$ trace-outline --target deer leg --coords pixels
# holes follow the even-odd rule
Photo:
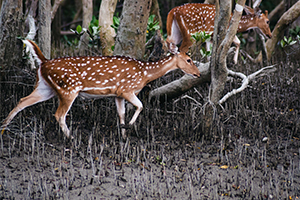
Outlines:
[[[140,112],[142,111],[143,107],[142,103],[137,97],[134,93],[126,93],[121,96],[129,102],[133,104],[136,108],[136,110],[130,122],[129,121],[129,125],[132,125],[136,120]]]
[[[125,100],[124,98],[116,97],[115,100],[117,108],[118,116],[119,114],[120,124],[125,124]]]
[[[207,41],[206,44],[206,51],[210,51],[212,54],[212,47],[211,49],[213,42],[211,41]],[[208,56],[207,58],[209,62],[211,57],[211,56]]]
[[[125,100],[124,98],[116,97],[115,100],[117,108],[117,111],[119,116],[120,124],[121,126],[125,126]],[[126,132],[125,128],[121,128],[122,137],[125,139],[126,137]]]
[[[59,124],[66,137],[70,138],[70,132],[66,124],[66,116],[68,112],[74,101],[78,95],[78,92],[67,97],[64,96],[59,98],[60,101],[59,106],[55,114],[55,117]]]
[[[48,86],[42,83],[31,93],[31,94],[21,99],[18,104],[9,114],[3,123],[2,128],[3,128],[2,133],[3,134],[5,128],[18,113],[27,107],[35,104],[41,102],[45,101],[51,98],[55,95],[54,91]]]
[[[184,34],[183,39],[183,40],[179,49],[180,52],[186,53],[188,52],[190,47],[191,47],[193,43],[190,39],[190,35],[187,34],[186,37]]]
[[[234,62],[236,65],[238,58],[239,51],[240,45],[240,41],[237,36],[235,36],[233,42],[236,46],[236,49],[234,57]]]

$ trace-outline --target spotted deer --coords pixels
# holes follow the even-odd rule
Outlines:
[[[105,96],[116,96],[115,100],[118,114],[120,119],[120,124],[125,125],[125,99],[137,108],[129,124],[132,125],[136,120],[143,107],[142,103],[136,96],[146,84],[164,75],[170,71],[179,68],[184,72],[192,75],[196,77],[200,77],[200,72],[193,62],[190,57],[183,53],[177,53],[169,56],[156,62],[144,62],[129,57],[119,56],[100,56],[70,57],[58,58],[50,60],[46,59],[36,44],[30,40],[22,40],[27,47],[39,66],[37,70],[37,79],[34,91],[28,96],[22,98],[18,104],[9,114],[5,120],[2,127],[2,133],[14,117],[18,113],[25,108],[34,104],[45,101],[55,96],[58,96],[59,104],[55,117],[66,137],[70,137],[70,132],[66,124],[66,116],[72,104],[78,95],[88,98],[95,98]],[[124,132],[122,131],[123,137],[125,138]]]
[[[187,4],[173,8],[169,13],[167,17],[167,39],[166,41],[169,49],[174,52],[178,51],[176,44],[177,45],[182,41],[179,51],[186,52],[190,49],[189,48],[193,43],[190,38],[193,33],[204,31],[207,33],[213,33],[214,29],[215,11],[216,13],[215,5],[208,4],[194,3],[190,3],[192,4]],[[262,32],[265,37],[271,38],[272,34],[269,27],[268,12],[269,11],[265,11],[265,14],[261,13],[259,10],[251,8],[247,6],[243,9],[246,11],[247,15],[243,15],[240,20],[237,31],[237,33],[243,32],[250,29],[258,28]],[[240,45],[240,41],[236,35],[233,42],[236,46],[236,51],[234,57],[234,62],[237,63],[239,49]],[[209,43],[206,43],[206,48],[209,49]]]

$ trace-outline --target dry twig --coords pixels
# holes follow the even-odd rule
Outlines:
[[[242,86],[237,89],[233,89],[232,91],[227,93],[220,101],[219,99],[219,104],[221,104],[225,102],[228,98],[242,91],[248,87],[250,81],[258,77],[263,76],[275,71],[276,69],[273,64],[272,66],[268,66],[261,69],[247,76],[244,74],[239,72],[235,72],[231,70],[228,70],[228,75],[232,76],[239,77],[242,79]]]

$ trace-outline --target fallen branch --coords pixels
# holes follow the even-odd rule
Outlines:
[[[194,87],[194,86],[199,85],[205,82],[209,82],[210,81],[210,77],[209,62],[207,63],[202,63],[195,61],[194,62],[195,64],[198,68],[201,74],[201,78],[195,78],[191,76],[187,75],[185,75],[179,79],[167,84],[153,90],[149,93],[149,101],[155,96],[162,97],[164,100],[166,96],[168,100],[169,99],[170,99],[180,96],[180,95]]]
[[[188,75],[185,75],[179,79],[162,86],[151,91],[150,90],[149,97],[149,102],[153,97],[157,97],[164,101],[165,100],[169,100],[180,96],[185,92],[196,86],[200,85],[204,83],[212,81],[211,80],[211,72],[209,66],[210,66],[210,62],[205,63],[201,63],[198,61],[194,61],[195,64],[198,68],[201,74],[200,78],[195,78]],[[235,51],[235,47],[232,47],[228,52],[227,63],[227,67],[230,68],[234,65],[233,60],[234,55]]]
[[[235,72],[231,70],[228,70],[228,75],[232,76],[239,77],[242,79],[242,85],[238,89],[234,89],[230,92],[228,92],[220,101],[219,99],[219,104],[221,104],[225,102],[228,98],[246,89],[249,84],[250,81],[258,77],[264,76],[277,70],[273,67],[276,65],[271,65],[273,66],[268,66],[261,69],[247,76],[244,74],[239,72]]]

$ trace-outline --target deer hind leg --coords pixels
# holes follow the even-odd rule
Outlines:
[[[234,62],[236,65],[238,58],[239,51],[240,45],[240,41],[237,36],[235,36],[233,42],[236,46],[236,49],[234,57]]]
[[[2,128],[3,128],[2,133],[3,135],[4,130],[6,127],[18,113],[27,107],[35,104],[41,102],[45,101],[55,96],[55,92],[47,85],[45,83],[41,82],[31,94],[21,99],[18,104],[9,114],[3,123]]]
[[[136,120],[139,114],[142,110],[143,109],[143,105],[142,103],[137,97],[134,93],[126,93],[121,96],[129,102],[133,104],[136,108],[136,110],[130,122],[129,121],[129,125],[132,125]]]
[[[116,97],[115,99],[117,110],[119,117],[120,123],[123,127],[125,124],[125,100],[124,98]],[[126,136],[126,130],[123,128],[121,128],[122,136],[125,140]]]
[[[66,137],[70,138],[70,132],[66,124],[66,116],[74,101],[78,95],[78,93],[74,93],[67,96],[62,96],[64,97],[59,96],[59,105],[57,110],[55,114],[55,117],[59,124]]]

